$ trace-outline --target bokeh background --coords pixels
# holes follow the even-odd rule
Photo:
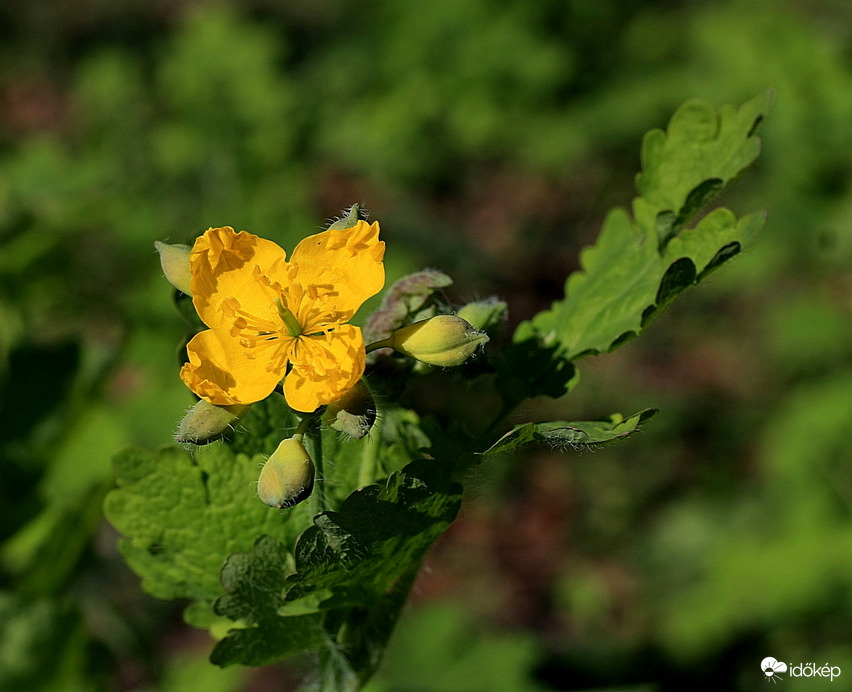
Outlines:
[[[759,663],[765,657],[842,667],[836,681],[784,679],[786,690],[852,690],[852,178],[852,5],[842,0],[535,0],[362,0],[222,1],[1,0],[0,28],[0,691],[237,691],[294,690],[306,670],[298,665],[220,670],[205,662],[210,639],[182,624],[180,606],[147,597],[115,551],[116,534],[101,518],[101,499],[111,484],[110,455],[128,441],[154,447],[168,441],[191,398],[176,376],[183,329],[152,245],[155,240],[187,242],[212,224],[245,228],[289,247],[353,202],[362,202],[383,225],[389,279],[429,265],[456,278],[450,296],[459,303],[496,293],[510,303],[508,330],[561,296],[564,281],[611,206],[630,204],[642,137],[690,97],[737,105],[771,86],[777,101],[763,128],[764,152],[722,201],[739,213],[767,209],[769,221],[757,245],[669,308],[643,336],[614,353],[583,362],[581,385],[565,399],[529,402],[515,419],[585,419],[657,406],[662,412],[628,442],[579,455],[540,449],[494,461],[473,471],[462,516],[432,551],[372,691],[453,692],[557,690],[765,690]]]

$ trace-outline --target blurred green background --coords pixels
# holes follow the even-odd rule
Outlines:
[[[786,690],[852,690],[852,341],[852,6],[843,0],[749,1],[485,0],[311,0],[226,2],[67,0],[24,3],[0,1],[0,646],[0,691],[142,690],[228,692],[296,689],[305,666],[220,670],[206,663],[208,636],[182,624],[179,605],[146,597],[116,551],[116,534],[101,518],[101,499],[111,483],[109,456],[126,441],[154,447],[168,441],[191,397],[176,377],[182,326],[152,242],[187,242],[212,224],[244,228],[289,247],[353,202],[362,202],[383,225],[389,280],[428,265],[454,276],[457,302],[496,293],[510,303],[510,329],[562,295],[563,282],[611,206],[630,204],[642,135],[691,97],[735,105],[772,86],[777,102],[763,129],[764,153],[722,202],[738,212],[768,209],[767,227],[755,247],[671,307],[645,335],[615,353],[585,362],[579,388],[563,400],[531,401],[515,418],[587,419],[656,405],[661,411],[642,434],[616,446],[576,456],[542,449],[492,462],[474,471],[462,516],[432,551],[372,692],[763,689],[762,658],[840,666],[844,675],[833,681],[784,679]]]

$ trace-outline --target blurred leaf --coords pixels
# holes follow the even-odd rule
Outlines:
[[[694,577],[677,592],[667,591],[663,612],[658,625],[661,639],[673,656],[690,661],[717,649],[741,633],[759,629],[770,631],[780,622],[798,622],[804,613],[850,613],[848,604],[839,602],[837,596],[852,589],[852,553],[842,548],[852,543],[852,495],[849,491],[852,465],[852,455],[848,443],[848,431],[852,423],[852,371],[836,371],[828,378],[796,386],[766,421],[759,440],[758,461],[763,480],[759,505],[747,513],[737,511],[747,501],[721,497],[709,519],[703,516],[703,531],[711,537],[704,549],[690,560]],[[694,550],[696,527],[677,526],[666,516],[660,535],[671,532],[688,537]],[[679,563],[684,555],[671,551],[659,558],[664,563]],[[682,499],[683,509],[696,507],[694,500]]]
[[[534,681],[533,672],[539,657],[539,645],[532,634],[524,632],[504,632],[488,629],[474,619],[462,604],[433,604],[424,605],[403,615],[399,630],[392,639],[387,655],[375,679],[364,688],[365,692],[524,692],[546,689]]]
[[[607,419],[599,421],[566,422],[556,421],[520,424],[504,435],[482,454],[487,455],[511,451],[529,443],[543,443],[555,447],[570,447],[576,449],[617,441],[638,431],[643,423],[657,413],[657,409],[647,409],[625,419],[621,414],[613,414]]]
[[[35,517],[4,543],[0,549],[0,559],[4,568],[15,577],[21,592],[30,595],[47,595],[59,593],[68,581],[101,521],[103,500],[106,490],[105,483],[90,488],[86,494],[77,493],[68,501],[49,504]]]
[[[29,599],[11,592],[0,592],[0,692],[42,691],[71,692],[84,689],[96,689],[94,681],[86,678],[86,638],[79,619],[65,606],[52,599],[45,598]]]
[[[50,344],[33,343],[20,346],[11,352],[7,377],[0,380],[0,419],[4,420],[0,432],[0,444],[4,445],[11,441],[26,439],[38,425],[42,425],[62,404],[65,397],[70,393],[75,375],[80,367],[81,347],[78,341],[67,341]],[[34,462],[28,457],[32,450],[21,450],[22,455],[27,455],[21,461]]]
[[[163,676],[156,687],[147,687],[139,692],[240,692],[246,689],[246,671],[238,668],[233,668],[226,671],[211,664],[206,656],[199,656],[189,657],[184,653],[167,662]]]

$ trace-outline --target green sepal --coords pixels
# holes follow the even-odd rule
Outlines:
[[[355,203],[345,210],[344,215],[330,224],[326,230],[343,230],[355,227],[361,218],[361,207],[359,203]]]

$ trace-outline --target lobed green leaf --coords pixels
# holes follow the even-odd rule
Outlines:
[[[581,270],[571,275],[566,282],[565,298],[520,327],[515,336],[516,343],[531,340],[540,347],[554,349],[554,356],[568,361],[587,355],[610,351],[639,333],[655,313],[684,289],[696,283],[752,241],[764,222],[764,214],[752,214],[738,219],[728,209],[716,209],[690,227],[707,202],[757,157],[760,143],[755,133],[771,103],[771,91],[736,109],[726,106],[718,111],[702,101],[688,101],[673,116],[666,131],[654,130],[645,137],[642,150],[643,171],[635,179],[640,196],[633,202],[633,218],[623,209],[614,209],[607,217],[597,243],[581,252]]]
[[[309,522],[306,510],[299,507],[282,514],[258,501],[255,487],[263,457],[233,453],[224,443],[214,443],[198,449],[194,460],[181,447],[166,447],[156,452],[134,447],[123,449],[114,458],[115,474],[118,487],[107,495],[104,507],[106,517],[126,537],[120,540],[120,549],[131,568],[141,576],[143,588],[156,597],[164,599],[184,598],[211,600],[224,593],[219,578],[221,565],[226,555],[250,549],[259,533],[269,534],[286,545],[293,545],[298,534]]]
[[[315,613],[282,618],[278,613],[283,604],[284,588],[287,574],[292,571],[291,557],[288,551],[269,535],[263,535],[257,539],[251,552],[230,555],[222,567],[221,578],[226,594],[216,601],[214,607],[216,614],[240,622],[240,627],[230,629],[227,636],[216,645],[210,657],[212,663],[223,666],[238,662],[247,665],[261,666],[269,664],[284,657],[319,647],[326,639],[320,617]]]
[[[237,664],[262,665],[292,653],[325,646],[343,655],[338,662],[350,672],[372,670],[395,623],[426,550],[454,519],[461,501],[461,487],[444,478],[437,461],[427,460],[413,462],[380,485],[370,485],[353,492],[337,511],[322,512],[314,518],[314,526],[303,533],[296,546],[296,572],[289,575],[288,552],[270,536],[259,537],[251,553],[230,556],[222,571],[222,581],[228,594],[216,600],[215,612],[240,622],[215,648],[210,660],[219,665]]]
[[[418,566],[426,550],[455,517],[461,500],[461,486],[443,478],[443,466],[432,460],[420,460],[412,463],[390,477],[384,485],[369,485],[352,493],[337,512],[322,512],[314,518],[315,525],[301,536],[296,547],[296,572],[291,578],[286,600],[293,601],[315,593],[322,595],[321,609],[362,605],[367,598],[381,596],[402,575]]]

